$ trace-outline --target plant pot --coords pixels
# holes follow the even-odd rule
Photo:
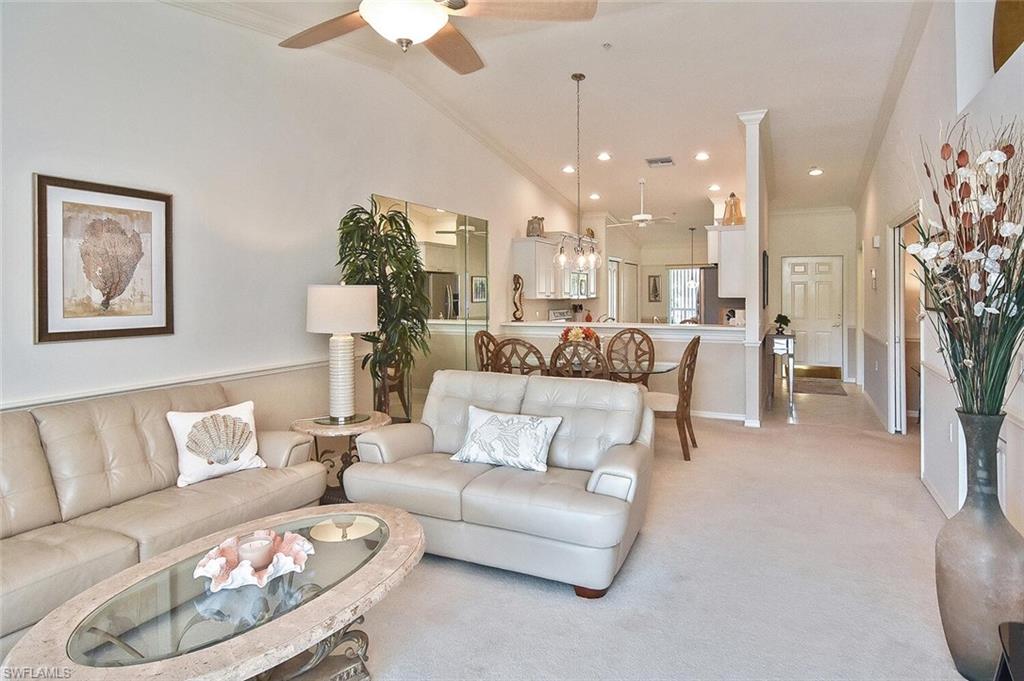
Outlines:
[[[997,627],[1001,622],[1024,620],[1024,537],[1013,528],[1002,511],[997,495],[996,453],[999,434],[1005,415],[984,415],[968,414],[957,410],[965,436],[967,456],[967,496],[963,508],[943,525],[936,541],[936,584],[941,619],[948,647],[960,674],[973,681],[990,681],[994,676],[1001,655]]]

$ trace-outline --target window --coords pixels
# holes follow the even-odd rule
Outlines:
[[[676,324],[692,320],[699,322],[700,304],[700,291],[701,269],[694,267],[685,267],[681,268],[669,268],[668,273],[669,290],[668,295],[669,324]]]

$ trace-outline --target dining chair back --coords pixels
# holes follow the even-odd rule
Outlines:
[[[549,372],[551,376],[603,379],[609,379],[609,371],[607,361],[598,348],[593,343],[582,341],[570,341],[559,344],[553,351],[549,367]]]
[[[399,399],[407,419],[412,418],[406,381],[405,372],[400,368],[396,366],[389,366],[386,371],[386,380],[389,393],[398,393]]]
[[[490,371],[493,352],[497,344],[496,336],[485,330],[476,331],[474,338],[474,346],[478,371],[486,372]]]
[[[527,341],[516,338],[510,338],[499,341],[492,352],[490,367],[490,372],[526,375],[534,373],[546,375],[548,368],[543,355],[537,347]]]
[[[649,373],[653,369],[655,360],[655,351],[653,342],[650,336],[640,329],[636,328],[627,328],[618,332],[609,340],[606,350],[606,357],[611,380],[621,382],[640,383],[648,387]]]
[[[693,379],[695,371],[700,341],[700,336],[695,336],[688,344],[682,356],[678,374],[678,393],[679,397],[676,409],[676,421],[683,453],[684,460],[690,461],[690,445],[697,447],[690,411],[693,391]]]

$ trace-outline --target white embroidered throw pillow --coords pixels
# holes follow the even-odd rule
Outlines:
[[[254,402],[249,401],[208,412],[168,412],[166,416],[175,440],[178,456],[179,475],[176,486],[182,487],[211,478],[246,469],[267,467],[265,463],[258,455],[254,416]]]
[[[561,422],[563,417],[542,417],[494,412],[469,405],[467,433],[463,446],[450,458],[455,461],[509,466],[532,471],[546,471],[550,444]]]

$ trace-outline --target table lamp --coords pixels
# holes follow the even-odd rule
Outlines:
[[[316,419],[317,424],[329,425],[350,424],[367,420],[370,415],[354,413],[354,333],[366,333],[377,329],[377,287],[373,285],[309,285],[307,291],[307,332],[332,334],[329,345],[329,417]]]

